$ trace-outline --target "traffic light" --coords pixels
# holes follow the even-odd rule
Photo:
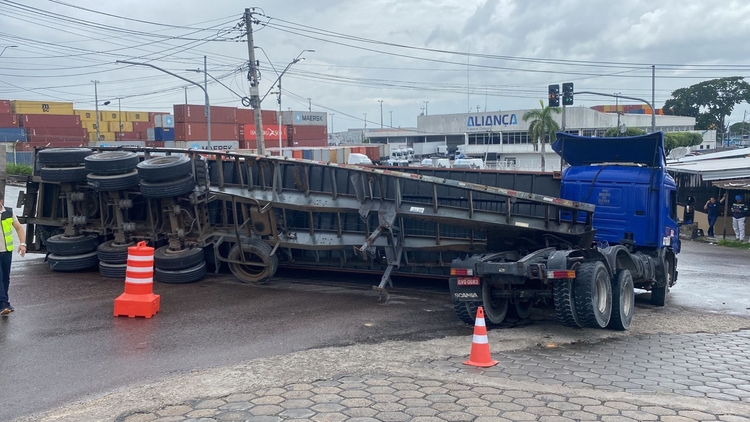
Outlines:
[[[549,85],[548,89],[549,95],[549,107],[558,107],[560,106],[559,95],[559,86],[560,85],[557,84],[553,85]]]
[[[574,84],[572,83],[563,83],[563,105],[566,106],[570,106],[574,104],[574,95],[573,97],[574,89]]]

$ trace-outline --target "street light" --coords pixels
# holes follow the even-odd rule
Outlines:
[[[16,48],[19,46],[15,45],[11,45],[7,46],[4,46],[2,50],[1,52],[0,50],[0,56],[2,56],[6,49],[11,48]]]
[[[378,101],[380,104],[380,118],[381,130],[383,127],[383,100],[378,100]]]
[[[129,61],[123,61],[119,60],[115,62],[117,63],[128,64],[133,65],[150,67],[175,77],[198,87],[204,91],[205,97],[205,105],[206,115],[208,126],[207,147],[209,150],[212,149],[211,141],[210,118],[210,105],[209,96],[206,88],[200,84],[178,75],[156,66],[148,63],[141,63]],[[204,68],[205,66],[205,55],[204,57]]]
[[[389,111],[390,115],[390,128],[393,128],[393,123],[392,119],[393,115],[393,111],[391,111],[393,110]]]
[[[429,101],[424,101],[425,106],[424,109],[425,110],[424,113],[426,117],[428,114],[428,105]]]
[[[100,133],[100,124],[98,96],[98,92],[97,85],[100,82],[97,80],[93,80],[90,82],[94,83],[95,89],[95,109],[96,127],[97,141],[100,141],[101,136]]]

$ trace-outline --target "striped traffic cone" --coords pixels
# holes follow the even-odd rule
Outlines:
[[[128,247],[128,255],[124,293],[114,300],[114,316],[141,317],[150,318],[159,311],[160,303],[160,296],[153,293],[154,248],[147,246],[145,241],[141,241],[137,245]]]
[[[497,361],[492,360],[488,340],[483,308],[478,306],[472,344],[469,360],[462,363],[466,365],[478,367],[490,367],[496,365]]]

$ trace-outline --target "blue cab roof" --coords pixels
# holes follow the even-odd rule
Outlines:
[[[600,163],[631,163],[642,164],[652,167],[664,167],[664,136],[661,131],[640,136],[626,137],[587,137],[558,132],[551,148],[572,166],[582,166]]]

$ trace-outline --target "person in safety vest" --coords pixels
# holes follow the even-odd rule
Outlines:
[[[2,282],[2,288],[0,288],[0,315],[6,316],[15,309],[10,305],[8,293],[10,281],[10,275],[12,256],[14,250],[12,229],[15,229],[19,239],[23,242],[25,239],[25,230],[18,220],[12,209],[4,206],[4,195],[0,191],[0,221],[4,243],[4,247],[0,252],[0,279]],[[22,257],[26,255],[26,243],[20,243],[18,251]]]

